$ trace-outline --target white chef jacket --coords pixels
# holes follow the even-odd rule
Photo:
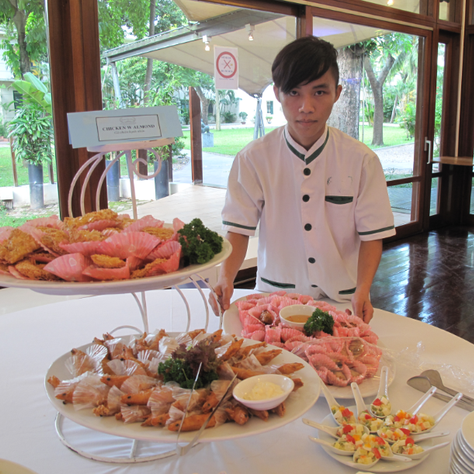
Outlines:
[[[281,289],[319,297],[326,295],[337,301],[349,300],[355,291],[360,242],[381,239],[395,234],[394,222],[382,167],[377,155],[363,144],[335,128],[327,127],[320,139],[307,151],[292,139],[285,125],[252,142],[237,154],[230,172],[225,203],[222,213],[223,229],[252,237],[260,223],[257,268],[257,290],[271,292]]]

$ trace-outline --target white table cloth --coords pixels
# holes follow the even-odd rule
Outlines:
[[[236,440],[202,444],[194,448],[184,457],[175,456],[158,461],[129,465],[103,463],[87,459],[66,448],[58,439],[54,426],[56,412],[46,396],[44,385],[44,377],[50,364],[63,354],[121,325],[132,325],[142,327],[138,307],[130,294],[66,300],[51,297],[50,304],[43,300],[40,306],[0,315],[1,390],[0,395],[0,457],[23,465],[40,474],[62,473],[77,474],[133,473],[142,474],[161,472],[191,474],[290,473],[356,473],[354,469],[339,464],[308,439],[308,435],[315,435],[315,430],[298,419],[282,428],[266,433]],[[371,325],[386,347],[395,351],[403,351],[406,347],[414,350],[420,340],[424,345],[423,360],[437,364],[448,362],[468,370],[474,355],[474,345],[451,334],[426,324],[377,309]],[[163,328],[170,331],[182,331],[186,325],[184,304],[175,290],[161,290],[147,293],[150,329]],[[101,455],[110,448],[116,455],[127,456],[131,441],[110,437],[106,442],[104,436],[66,421],[64,431],[70,441],[77,442],[79,447]],[[405,383],[409,377],[417,374],[413,367],[400,365],[389,392],[396,408],[408,408],[422,394]],[[431,454],[421,465],[408,472],[448,473],[449,446]],[[184,290],[191,306],[193,317],[192,328],[202,327],[205,313],[203,302],[197,290]],[[450,435],[442,440],[453,438],[467,412],[456,407],[441,422],[440,429],[450,431]],[[316,404],[306,413],[306,417],[320,422],[328,413],[327,405],[322,394]],[[426,406],[426,412],[436,413],[445,403],[432,398]],[[208,331],[218,329],[218,319],[211,313]],[[238,289],[234,295],[235,299],[252,292]],[[7,299],[9,290],[0,290],[0,307],[3,298]],[[23,289],[25,299],[35,295]]]

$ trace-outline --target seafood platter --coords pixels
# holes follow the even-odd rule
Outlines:
[[[326,301],[318,301],[309,296],[283,291],[272,293],[256,293],[236,300],[224,314],[223,328],[227,334],[238,334],[243,337],[258,341],[263,341],[284,349],[300,357],[312,366],[324,383],[328,385],[334,397],[349,399],[353,397],[350,385],[354,382],[360,385],[362,397],[371,396],[377,393],[382,365],[388,367],[388,385],[392,382],[395,376],[395,364],[386,352],[377,335],[372,331],[371,327],[356,316],[341,311]],[[280,315],[281,309],[298,304],[303,309],[308,306],[321,315],[322,326],[313,326],[310,333],[300,328],[288,326]],[[330,327],[326,330],[324,318],[330,321]]]
[[[191,441],[206,419],[208,424],[199,439],[203,442],[231,439],[262,433],[281,427],[304,414],[317,401],[320,391],[320,381],[314,370],[297,356],[272,345],[223,334],[222,329],[210,334],[200,330],[177,334],[167,334],[163,329],[155,333],[121,337],[104,334],[102,338],[94,338],[92,343],[72,350],[56,360],[47,371],[45,385],[48,397],[59,413],[76,423],[94,430],[136,440],[151,440],[166,443],[176,443],[178,435],[181,441]],[[249,380],[262,372],[279,376],[290,381],[292,390],[287,398],[272,409],[250,409],[232,397],[233,390],[240,380]],[[206,359],[205,364],[200,366],[195,377],[197,362]]]
[[[105,209],[74,218],[66,218],[62,221],[56,216],[29,220],[18,228],[0,227],[0,286],[26,288],[42,293],[56,295],[98,295],[128,293],[158,289],[183,283],[191,276],[213,267],[227,258],[231,251],[230,243],[216,233],[206,228],[198,218],[186,224],[176,217],[171,225],[149,215],[135,220],[124,214],[120,215],[109,209]],[[198,230],[201,234],[206,233],[207,240],[201,239]]]

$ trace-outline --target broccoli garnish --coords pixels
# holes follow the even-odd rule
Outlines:
[[[182,247],[182,253],[185,261],[185,265],[196,264],[203,264],[212,259],[214,255],[222,251],[223,239],[218,233],[206,228],[199,218],[195,218],[189,223],[184,225],[184,227],[178,231],[179,237],[179,242]]]
[[[315,310],[305,324],[303,329],[305,334],[308,336],[312,336],[316,331],[322,331],[328,334],[332,335],[334,323],[333,317],[327,312],[322,311],[320,308],[316,308]]]

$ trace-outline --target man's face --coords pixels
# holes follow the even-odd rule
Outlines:
[[[326,123],[331,113],[334,103],[338,100],[343,86],[336,86],[335,80],[331,71],[329,69],[323,76],[307,84],[299,85],[287,93],[284,93],[274,86],[274,90],[277,100],[281,103],[283,112],[288,123],[288,129],[290,134],[294,140],[308,150],[320,138],[324,131]]]

